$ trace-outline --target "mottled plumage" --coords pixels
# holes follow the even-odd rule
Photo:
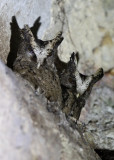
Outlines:
[[[87,76],[80,74],[77,67],[79,59],[79,54],[77,53],[72,53],[69,62],[67,63],[62,62],[58,57],[57,48],[63,40],[62,34],[60,31],[54,39],[47,41],[43,41],[35,38],[30,28],[26,25],[23,29],[20,29],[20,35],[21,39],[17,54],[17,57],[13,65],[13,69],[14,71],[19,73],[22,77],[29,81],[34,87],[35,89],[40,88],[49,102],[52,103],[52,108],[57,108],[57,107],[63,111],[66,115],[69,119],[69,117],[74,117],[70,119],[72,119],[76,121],[78,120],[81,112],[82,107],[84,107],[86,100],[90,94],[92,88],[94,84],[95,83],[102,78],[103,74],[103,70],[99,69],[96,73],[90,76]]]

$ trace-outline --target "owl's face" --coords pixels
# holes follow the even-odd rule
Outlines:
[[[32,61],[36,62],[37,64],[37,68],[39,68],[43,63],[45,59],[49,56],[53,55],[55,51],[59,45],[62,41],[63,39],[62,34],[60,31],[54,39],[47,41],[43,41],[38,39],[37,42],[35,39],[29,27],[28,26],[27,24],[26,26],[25,24],[24,29],[20,30],[21,34],[21,38],[22,40],[20,49],[25,51],[24,52],[22,51],[19,52],[25,55],[22,56],[25,56]]]

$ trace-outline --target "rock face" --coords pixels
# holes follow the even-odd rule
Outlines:
[[[114,139],[113,135],[114,131],[114,123],[113,125],[114,119],[114,115],[113,117],[114,111],[114,103],[113,94],[113,90],[109,88],[106,86],[102,86],[102,87],[94,89],[90,98],[90,100],[88,104],[90,103],[90,111],[87,117],[86,122],[87,126],[86,124],[87,129],[85,134],[88,134],[88,138],[90,138],[89,134],[91,135],[95,135],[93,136],[93,140],[95,143],[95,148],[98,148],[106,150],[106,149],[110,150],[114,150]]]
[[[114,13],[113,0],[103,0],[99,1],[97,0],[93,1],[89,0],[60,0],[52,0],[52,2],[49,0],[21,0],[17,2],[9,0],[0,0],[0,7],[0,59],[5,63],[7,63],[7,59],[10,49],[10,39],[11,33],[10,26],[11,18],[15,15],[21,29],[25,23],[31,26],[40,15],[42,24],[39,30],[39,37],[42,37],[47,40],[53,38],[56,33],[61,30],[63,31],[64,41],[59,48],[59,55],[64,61],[68,61],[71,53],[78,50],[81,54],[81,65],[79,66],[82,72],[86,71],[92,73],[97,67],[103,67],[106,72],[102,81],[96,85],[87,104],[82,113],[80,120],[86,123],[86,128],[84,132],[84,138],[81,134],[80,129],[73,131],[69,126],[63,115],[62,116],[63,121],[62,126],[57,124],[61,121],[56,116],[48,112],[47,111],[45,106],[46,100],[42,97],[36,97],[30,84],[18,76],[16,77],[12,71],[5,66],[1,61],[0,64],[0,159],[6,160],[13,159],[11,160],[19,159],[26,160],[37,159],[50,160],[63,159],[67,160],[82,159],[86,160],[87,159],[93,160],[100,159],[91,148],[105,150],[110,150],[114,149],[113,126],[113,120],[114,104],[113,100],[114,74],[113,67],[114,58],[113,54],[114,50],[114,24],[113,17]],[[106,155],[102,158],[106,159]],[[109,160],[108,156],[107,160]]]

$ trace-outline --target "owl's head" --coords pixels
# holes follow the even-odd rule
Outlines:
[[[30,61],[33,61],[37,63],[37,68],[39,68],[41,64],[42,65],[44,61],[48,56],[52,56],[57,48],[59,46],[63,39],[62,34],[62,32],[59,32],[54,39],[46,41],[43,41],[38,39],[36,40],[31,30],[28,25],[25,25],[23,29],[20,29],[20,33],[21,41],[19,49],[19,53],[17,54],[22,54],[22,55],[27,57]]]

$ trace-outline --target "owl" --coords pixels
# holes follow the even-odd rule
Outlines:
[[[81,74],[78,70],[79,54],[78,52],[74,53],[74,51],[71,55],[70,60],[66,63],[60,60],[57,49],[58,47],[61,43],[63,41],[62,32],[59,32],[52,40],[44,41],[41,40],[35,37],[32,31],[29,27],[28,25],[25,25],[23,29],[19,29],[20,37],[20,42],[18,47],[17,56],[13,64],[13,71],[18,73],[32,84],[35,90],[41,89],[39,90],[43,93],[47,100],[48,107],[47,107],[49,111],[57,112],[59,110],[63,111],[68,119],[69,119],[70,116],[70,119],[76,122],[79,119],[81,111],[85,104],[85,103],[91,92],[93,85],[99,80],[103,77],[103,69],[101,68],[94,74],[89,76]]]

